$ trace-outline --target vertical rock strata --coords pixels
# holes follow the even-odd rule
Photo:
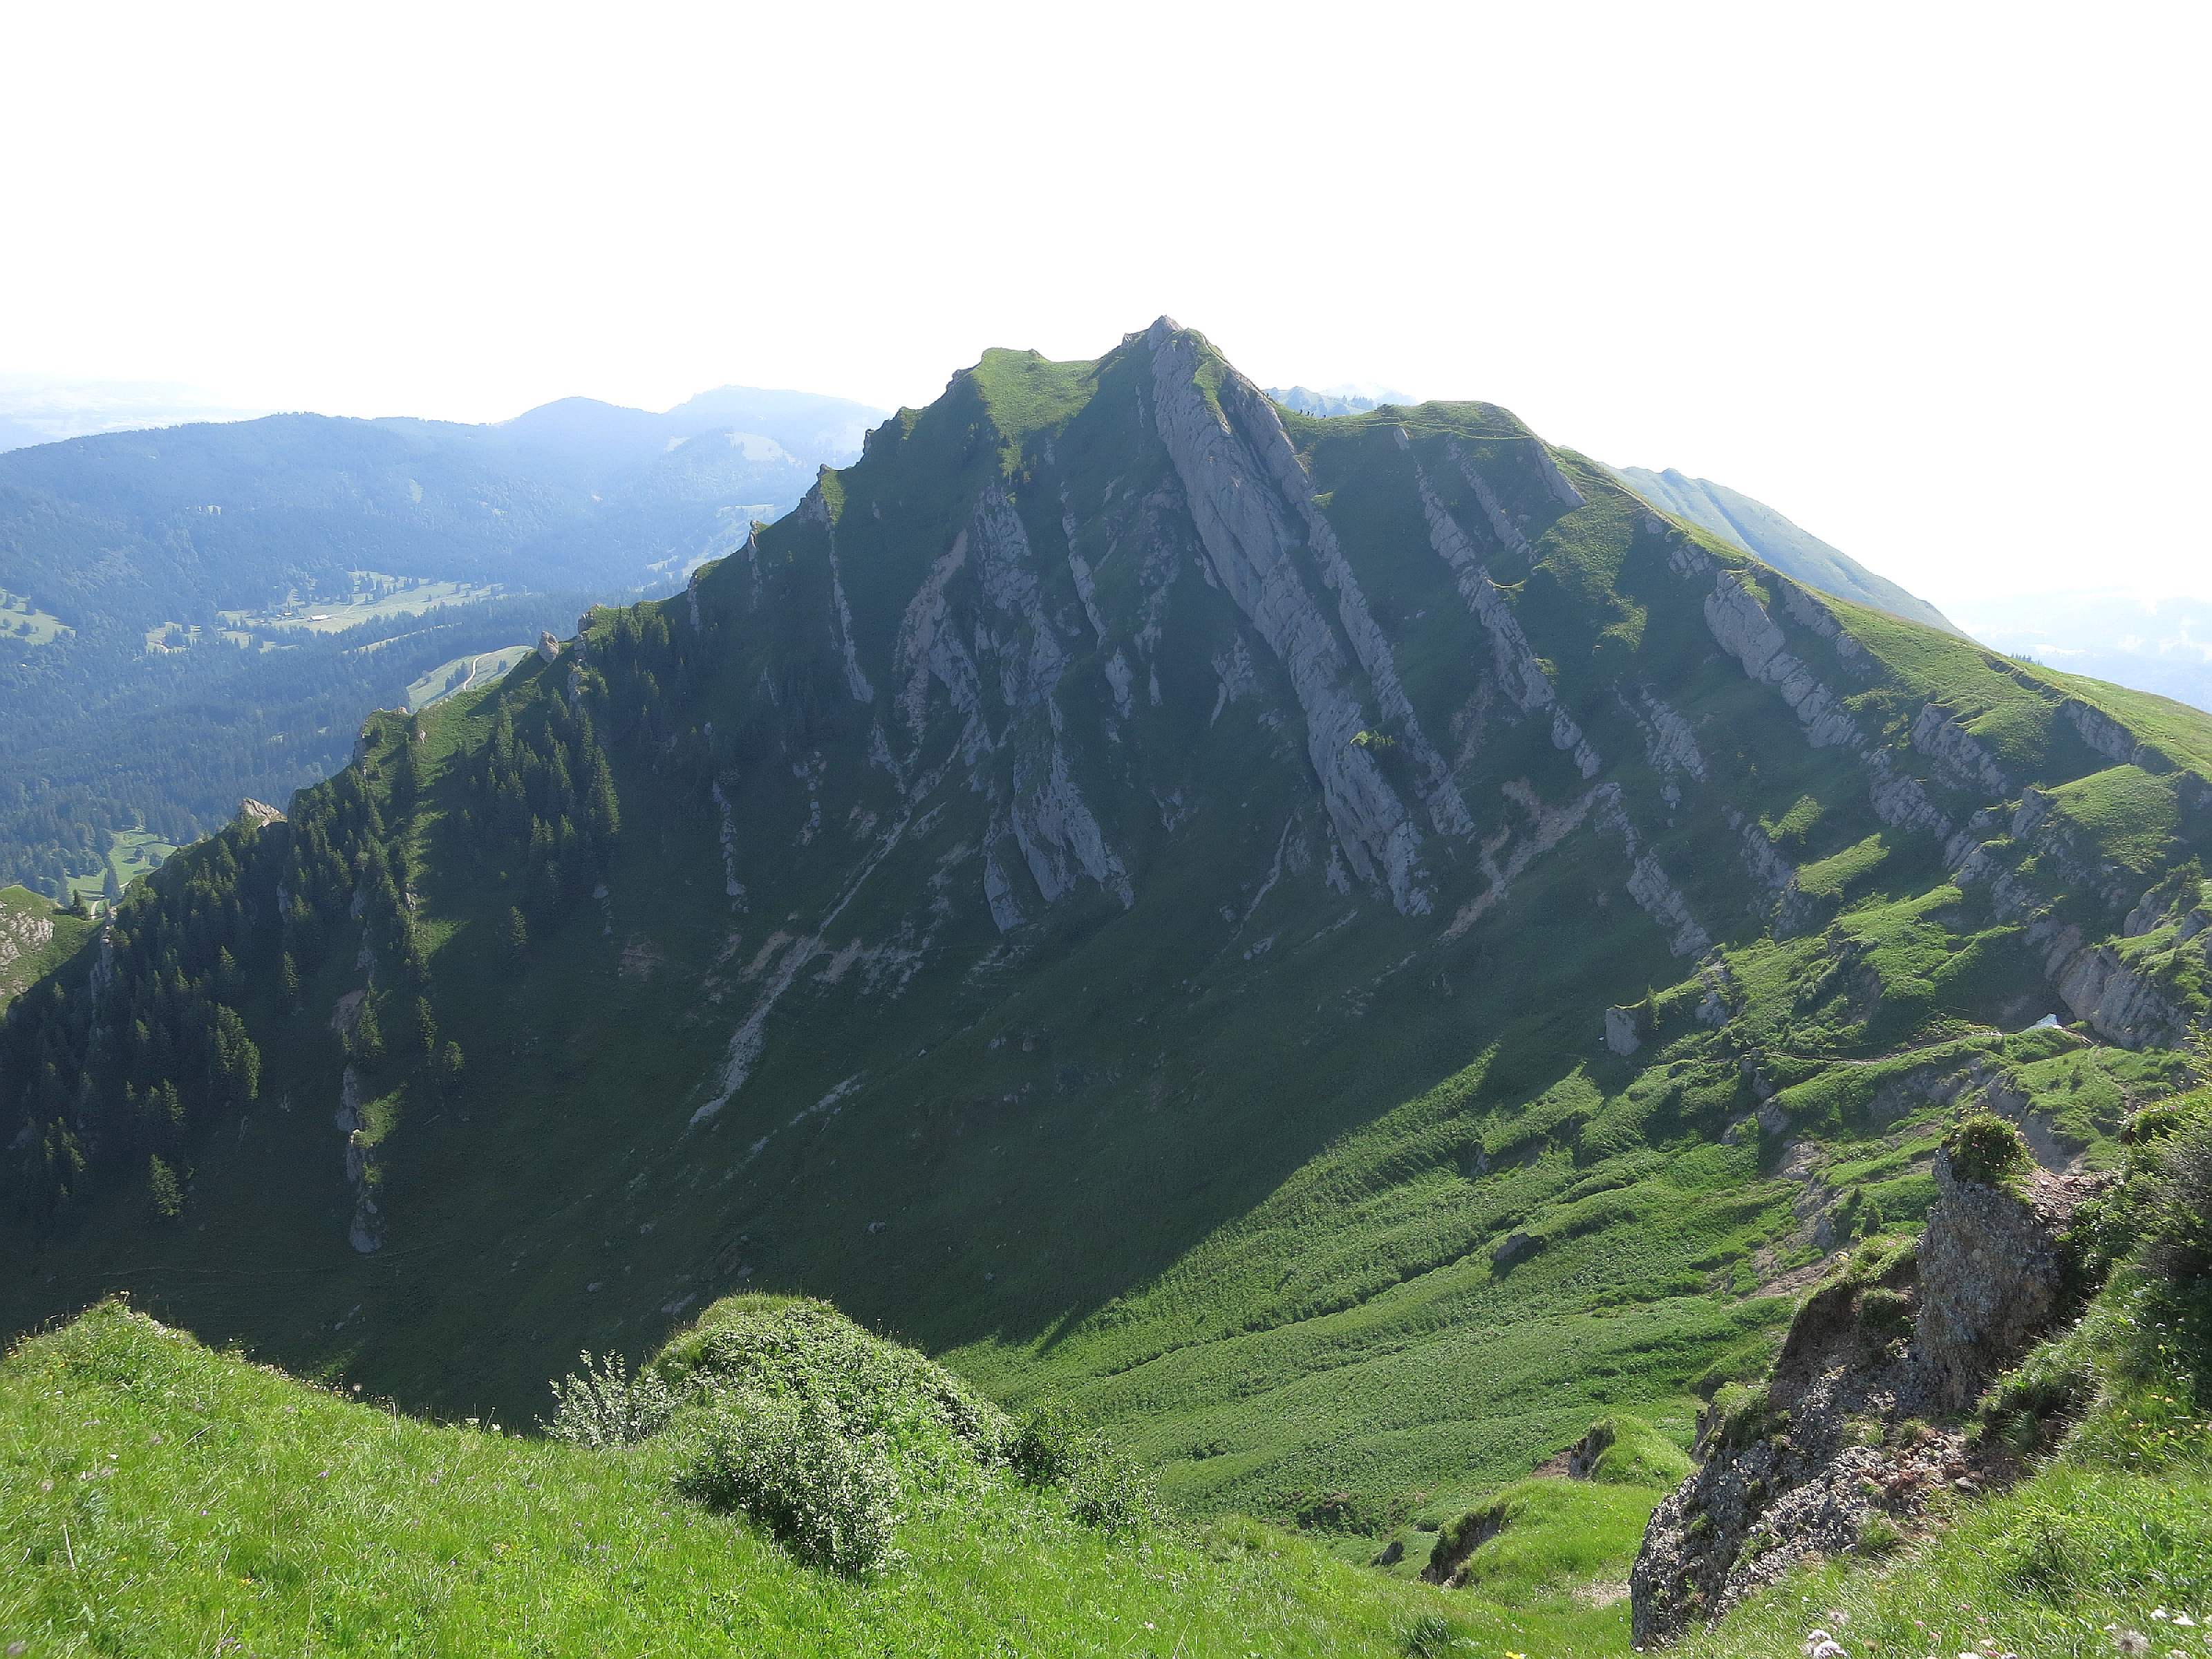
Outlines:
[[[1429,914],[1433,902],[1416,868],[1422,839],[1403,802],[1355,737],[1370,725],[1352,678],[1351,659],[1308,590],[1292,557],[1302,544],[1279,493],[1276,471],[1199,385],[1197,351],[1188,337],[1157,323],[1149,335],[1156,427],[1184,489],[1211,570],[1287,672],[1306,725],[1308,751],[1332,825],[1354,872],[1362,880],[1382,879],[1401,914]],[[1269,410],[1272,436],[1287,453],[1289,442]]]
[[[1229,808],[1151,743],[1179,727],[1205,733],[1243,704],[1237,739],[1302,759],[1296,787],[1317,792],[1327,832],[1300,872],[1326,891],[1379,891],[1401,917],[1449,916],[1433,937],[1449,945],[1498,906],[1528,864],[1576,833],[1618,837],[1626,893],[1679,960],[1699,959],[1747,930],[1802,936],[1837,902],[1832,876],[1815,896],[1758,821],[1711,798],[1743,782],[1744,753],[1670,658],[1686,625],[1781,703],[1771,718],[1855,770],[1881,826],[1941,846],[1946,866],[2039,950],[2061,1002],[2121,1042],[2170,1036],[2182,1016],[2110,941],[2054,918],[2053,882],[2125,907],[2107,877],[2073,855],[2044,794],[2024,793],[1959,714],[1928,702],[1903,731],[1892,717],[1897,676],[1848,631],[1828,601],[1760,567],[1719,556],[1656,515],[1587,519],[1555,537],[1553,527],[1592,503],[1534,436],[1373,423],[1428,547],[1410,567],[1371,539],[1389,513],[1334,511],[1346,447],[1316,444],[1310,467],[1273,404],[1198,339],[1164,320],[1129,339],[1091,397],[1047,429],[999,430],[1003,368],[985,364],[957,463],[939,447],[900,461],[897,437],[872,450],[846,499],[870,501],[870,536],[841,536],[823,485],[797,515],[812,533],[824,679],[869,713],[867,761],[895,799],[850,809],[854,861],[828,872],[848,899],[878,856],[878,823],[945,811],[974,815],[933,885],[933,906],[953,910],[953,871],[1012,962],[1035,945],[1037,925],[1091,888],[1133,910],[1143,883],[1139,820],[1178,840],[1198,811]],[[1677,630],[1660,653],[1551,662],[1541,635],[1608,556],[1681,584],[1674,599],[1637,592],[1650,628]],[[763,1042],[762,1022],[811,960],[860,948],[793,914],[797,945],[777,963],[728,1056],[715,1100],[743,1085]],[[794,562],[774,530],[747,540],[718,605],[696,580],[684,604],[710,630],[773,598]],[[1713,843],[1741,875],[1741,901],[1701,916],[1657,854],[1717,811],[1727,827]],[[1440,673],[1430,623],[1418,686],[1457,700],[1444,750],[1431,740],[1408,686],[1407,629],[1439,602],[1468,619]],[[1567,756],[1583,787],[1556,809],[1499,754],[1501,726]],[[736,774],[718,784],[727,897],[742,912],[754,836],[738,836]],[[2054,713],[2107,760],[2145,755],[2127,730],[2074,698]],[[805,763],[809,857],[841,845],[820,757]],[[760,666],[757,689],[789,720],[801,718],[790,665]],[[951,477],[966,493],[901,522],[899,507]],[[1200,702],[1173,706],[1194,665],[1174,659],[1197,644]],[[1607,1036],[1624,1054],[1650,1036],[1613,1019]],[[926,942],[935,922],[902,916],[889,933]],[[1291,885],[1277,850],[1259,890]],[[896,617],[872,643],[854,618]],[[1249,907],[1217,906],[1232,927]],[[870,586],[899,569],[902,591]]]

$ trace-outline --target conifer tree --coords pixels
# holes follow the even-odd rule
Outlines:
[[[363,1066],[374,1067],[383,1058],[383,1042],[376,1010],[377,995],[372,991],[364,995],[350,1039],[350,1056]]]
[[[157,1154],[149,1157],[149,1184],[153,1206],[157,1215],[165,1219],[175,1219],[181,1212],[184,1200],[181,1186],[172,1167]]]

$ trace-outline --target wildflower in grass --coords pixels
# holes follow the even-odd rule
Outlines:
[[[1844,1659],[1845,1650],[1826,1629],[1815,1629],[1808,1633],[1803,1644],[1803,1650],[1808,1659]]]
[[[2150,1651],[2149,1639],[2141,1632],[2131,1628],[2121,1631],[2115,1635],[2114,1640],[2116,1647],[2130,1659],[2140,1659]]]

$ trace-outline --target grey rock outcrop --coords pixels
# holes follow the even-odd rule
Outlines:
[[[1675,555],[1675,568],[1686,574],[1703,569],[1711,574],[1712,584],[1703,610],[1714,640],[1739,661],[1750,678],[1773,687],[1797,717],[1814,748],[1844,744],[1863,749],[1865,738],[1833,691],[1787,648],[1787,638],[1743,578],[1686,541]]]
[[[2130,966],[2118,951],[2107,944],[2075,950],[2053,977],[2057,994],[2070,1012],[2110,1041],[2130,1048],[2177,1046],[2187,1031],[2187,1018],[2173,1000]]]
[[[1801,1305],[1765,1389],[1711,1407],[1700,1421],[1694,1474],[1655,1510],[1631,1577],[1632,1639],[1640,1646],[1671,1640],[1808,1559],[1850,1551],[1876,1516],[1906,1531],[1931,1523],[1930,1498],[1958,1480],[1990,1479],[2000,1451],[1969,1443],[1952,1421],[1998,1370],[2046,1332],[2064,1310],[2058,1233],[2098,1179],[2039,1176],[2032,1199],[1955,1178],[1947,1158],[1935,1165],[1939,1195],[1918,1249],[1831,1280]],[[1878,1444],[1863,1431],[1869,1419],[1886,1427]]]
[[[1599,827],[1622,837],[1632,865],[1626,885],[1629,894],[1650,919],[1668,933],[1670,953],[1679,957],[1698,955],[1711,947],[1711,937],[1692,914],[1686,898],[1670,880],[1656,856],[1644,848],[1621,805],[1619,786],[1610,782],[1601,788],[1602,801],[1598,816]]]
[[[1955,1179],[1947,1153],[1937,1152],[1935,1171],[1942,1201],[1933,1209],[1919,1249],[1920,1308],[1908,1362],[1919,1373],[1915,1379],[1938,1410],[1954,1413],[1968,1406],[1999,1364],[2017,1354],[2054,1319],[2060,1307],[2064,1270],[2056,1236],[2081,1196],[2080,1188],[2051,1182],[2040,1200]]]
[[[2002,800],[2012,794],[2012,785],[1992,756],[1942,708],[1931,702],[1922,708],[1910,732],[1911,744],[1959,787],[1981,790],[1987,797]]]
[[[41,950],[52,941],[55,927],[50,917],[32,912],[0,911],[0,969],[4,969],[17,960]]]
[[[1508,599],[1478,554],[1471,538],[1439,499],[1426,477],[1416,466],[1416,477],[1433,550],[1453,572],[1455,587],[1470,611],[1482,625],[1491,642],[1498,681],[1515,705],[1525,714],[1555,708],[1556,695]],[[1466,469],[1501,544],[1525,556],[1528,544],[1504,514],[1479,472]],[[1565,750],[1587,746],[1577,725],[1561,711],[1556,711],[1553,732],[1555,744]],[[1586,778],[1596,769],[1594,763],[1584,769]]]
[[[1647,687],[1638,685],[1633,701],[1617,686],[1616,697],[1623,709],[1636,721],[1644,738],[1647,757],[1655,769],[1664,775],[1683,774],[1701,783],[1708,777],[1706,763],[1687,720]]]
[[[1033,775],[1025,763],[1018,760],[1014,777],[1015,797],[1010,813],[1011,831],[1047,905],[1056,902],[1073,884],[1069,860],[1092,881],[1113,892],[1126,909],[1134,903],[1133,890],[1123,863],[1108,845],[1101,828],[1075,785],[1064,748],[1055,741],[1042,773]]]
[[[382,1249],[385,1241],[385,1224],[375,1199],[374,1151],[366,1139],[362,1084],[357,1070],[349,1063],[343,1074],[339,1104],[334,1115],[335,1126],[345,1135],[344,1172],[355,1202],[347,1232],[349,1244],[358,1254],[369,1255]]]
[[[967,562],[971,532],[964,527],[933,564],[926,580],[907,605],[895,642],[892,671],[902,682],[895,703],[906,720],[913,745],[907,764],[918,763],[927,720],[929,689],[933,678],[941,685],[963,724],[958,751],[963,763],[972,767],[994,747],[983,715],[978,667],[951,622],[946,588]]]

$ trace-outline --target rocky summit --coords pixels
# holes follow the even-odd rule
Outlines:
[[[157,1315],[308,1370],[338,1367],[409,1401],[530,1412],[579,1347],[646,1354],[695,1310],[738,1289],[803,1291],[924,1346],[1007,1403],[1062,1395],[1132,1445],[1178,1506],[1261,1511],[1368,1549],[1434,1526],[1622,1410],[1685,1424],[1698,1395],[1764,1366],[1802,1287],[1857,1240],[1926,1215],[1944,1127],[1970,1106],[2011,1117],[2055,1175],[2111,1155],[2130,1104],[2179,1074],[2172,1049],[2205,1010],[2212,716],[2037,667],[1784,575],[1488,404],[1433,403],[1312,417],[1275,404],[1197,334],[1163,318],[1093,362],[994,350],[668,600],[589,613],[490,687],[368,723],[344,772],[180,854],[15,1001],[0,1045],[11,1329],[123,1288]]]

